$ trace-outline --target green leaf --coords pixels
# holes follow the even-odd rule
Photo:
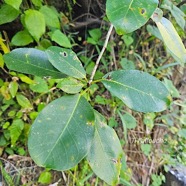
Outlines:
[[[135,65],[133,61],[129,60],[126,58],[122,58],[120,62],[121,65],[124,70],[131,70],[135,69]]]
[[[14,36],[11,41],[12,44],[16,46],[24,46],[29,44],[33,42],[33,38],[31,36],[28,32],[27,30],[22,30],[24,31],[17,32]]]
[[[129,35],[123,35],[122,38],[124,41],[126,46],[129,47],[134,41],[134,39]]]
[[[164,78],[164,83],[166,87],[169,91],[172,96],[172,97],[179,98],[180,97],[180,93],[179,92],[173,84],[174,83],[170,80],[166,78]]]
[[[129,113],[125,113],[127,114],[122,115],[122,122],[124,122],[126,126],[127,129],[133,129],[137,126],[136,119]]]
[[[64,34],[59,30],[55,30],[51,35],[51,40],[55,42],[61,46],[67,48],[72,48],[72,46],[67,36]]]
[[[26,108],[32,108],[32,106],[29,100],[24,96],[20,94],[17,94],[16,97],[18,103],[21,107]]]
[[[48,86],[45,80],[40,77],[35,76],[34,81],[34,83],[29,86],[31,90],[35,92],[42,93],[47,92],[49,90],[48,87]]]
[[[60,81],[57,85],[57,88],[59,88],[63,90],[63,91],[67,93],[74,94],[79,93],[84,85],[84,84],[77,80],[73,78],[69,77],[67,78],[65,78]]]
[[[51,62],[53,66],[63,73],[70,76],[77,78],[84,78],[86,77],[86,73],[80,61],[77,56],[72,50],[58,47],[54,46],[50,46],[46,51],[46,52],[48,56],[49,61]]]
[[[4,61],[3,56],[0,52],[0,68],[3,68],[4,66]],[[0,84],[0,86],[1,86],[1,85]]]
[[[10,132],[11,142],[12,146],[14,146],[22,132],[22,131],[24,128],[24,122],[20,119],[16,119],[18,120],[14,120],[12,124],[8,129]]]
[[[38,7],[41,7],[43,2],[43,0],[31,0],[34,5]]]
[[[132,32],[136,30],[145,24],[149,19],[155,10],[158,4],[158,0],[133,0],[129,1],[121,0],[114,0],[116,1],[111,0],[107,0],[106,5],[106,11],[108,18],[110,21],[114,26],[115,27],[118,34],[124,34]]]
[[[143,72],[136,70],[121,70],[119,71],[111,72],[107,74],[104,76],[102,81],[105,86],[113,95],[118,97],[119,98],[130,108],[137,111],[144,112],[159,112],[165,110],[166,108],[170,103],[169,93],[163,83],[162,83],[156,78],[145,72]]]
[[[39,11],[44,15],[45,21],[47,26],[56,28],[60,29],[60,24],[58,16],[54,10],[50,7],[46,6],[42,6],[40,10]]]
[[[167,19],[163,17],[162,18],[157,20],[156,17],[157,17],[159,12],[161,13],[162,12],[158,9],[155,14],[154,14],[152,18],[155,22],[160,32],[163,39],[165,45],[170,53],[174,58],[176,60],[182,64],[186,63],[186,50],[183,43],[181,39],[171,22]]]
[[[12,7],[12,6],[5,4],[3,4],[0,9],[0,25],[11,22],[17,18],[19,14],[19,11]]]
[[[174,17],[178,25],[184,30],[186,23],[185,19],[186,15],[185,16],[184,12],[181,11],[180,8],[176,7],[172,2],[168,0],[164,0],[162,6],[161,4],[161,8],[164,8],[169,10]]]
[[[122,148],[119,140],[117,135],[113,129],[111,127],[107,126],[106,122],[103,116],[97,112],[95,112],[95,136],[91,147],[89,152],[87,156],[87,158],[91,167],[96,175],[98,176],[103,180],[110,185],[115,185],[117,184],[119,180],[120,171],[122,164],[121,166],[121,161],[123,154]]]
[[[148,156],[150,154],[152,147],[150,144],[141,144],[141,149],[146,156]]]
[[[5,0],[5,3],[9,5],[18,10],[19,10],[19,8],[22,2],[22,0]]]
[[[178,133],[178,135],[186,139],[186,129],[180,129]]]
[[[38,182],[42,184],[50,184],[52,180],[52,174],[50,172],[46,171],[45,171],[41,173],[39,177]]]
[[[69,169],[73,167],[83,159],[86,155],[91,145],[94,135],[94,113],[92,108],[85,98],[80,95],[73,95],[69,96],[65,96],[56,100],[52,102],[48,105],[42,110],[33,124],[29,134],[28,145],[29,151],[32,158],[38,165],[57,170],[65,170]]]
[[[61,78],[66,76],[53,67],[49,61],[45,52],[36,49],[28,48],[20,48],[18,49],[13,50],[9,53],[4,55],[4,60],[7,66],[10,70],[12,70],[28,74],[39,76],[51,76],[55,78]]]
[[[26,11],[25,10],[25,15],[24,20],[26,27],[28,31],[33,37],[37,42],[38,42],[40,38],[45,32],[45,19],[43,15],[43,14],[36,10],[32,10],[30,9]]]
[[[13,98],[14,98],[17,92],[18,88],[18,83],[15,81],[11,81],[13,82],[10,82],[9,86],[9,90],[12,97]]]

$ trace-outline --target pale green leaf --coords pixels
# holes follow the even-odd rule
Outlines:
[[[36,41],[39,41],[40,37],[45,33],[45,19],[43,14],[36,10],[28,9],[30,10],[25,11],[25,15],[24,20],[26,27],[28,31],[33,37]]]
[[[54,46],[50,46],[46,51],[49,60],[54,67],[63,73],[70,76],[77,78],[84,78],[86,77],[86,73],[80,61],[77,56],[72,50],[58,47]]]
[[[47,82],[43,79],[40,77],[35,76],[34,81],[34,83],[29,86],[31,90],[35,92],[42,93],[47,92],[49,90],[48,87]]]
[[[58,44],[63,47],[68,48],[72,48],[72,46],[67,36],[64,34],[59,30],[55,30],[51,35],[51,37],[52,41],[56,42]]]
[[[152,17],[152,18],[155,22],[160,32],[165,45],[166,46],[168,50],[175,59],[183,65],[186,61],[186,50],[181,39],[171,22],[167,19],[163,17],[159,19],[155,19],[159,16],[158,14],[162,12],[159,10],[157,10]]]
[[[185,19],[186,15],[185,16],[184,12],[182,12],[180,8],[176,7],[170,0],[164,0],[162,6],[161,4],[161,8],[168,9],[174,17],[178,25],[184,30],[186,23]]]
[[[65,92],[68,93],[72,94],[79,93],[84,85],[84,84],[77,80],[73,78],[69,77],[68,78],[64,78],[57,84],[57,88],[59,88]]]
[[[33,38],[31,36],[28,32],[27,30],[22,30],[24,31],[17,32],[14,36],[11,41],[12,44],[16,46],[24,46],[29,44],[33,42]]]
[[[21,119],[18,119],[14,120],[12,124],[8,129],[10,131],[10,135],[11,141],[12,146],[14,146],[18,139],[21,134],[24,127],[24,123]]]
[[[170,98],[168,90],[166,88],[163,83],[162,83],[156,78],[145,72],[137,71],[139,70],[118,70],[120,71],[111,72],[109,73],[104,76],[102,81],[105,86],[113,95],[118,97],[119,98],[130,108],[137,111],[144,112],[159,112],[165,110],[170,103]]]
[[[31,0],[34,5],[38,7],[41,7],[43,2],[43,0]]]
[[[32,108],[32,106],[29,100],[28,101],[28,97],[27,99],[24,95],[20,94],[17,94],[16,97],[18,103],[21,107],[26,108],[30,108],[28,109]]]
[[[121,0],[107,0],[106,5],[106,11],[108,18],[110,21],[114,26],[115,27],[118,34],[124,34],[132,32],[136,30],[145,24],[149,19],[158,5],[158,0],[133,0],[129,1]]]
[[[132,129],[136,127],[137,125],[136,119],[129,113],[124,113],[126,114],[122,115],[122,122],[124,126],[125,124],[127,129]]]
[[[95,174],[103,180],[110,185],[114,185],[118,184],[121,167],[122,166],[121,161],[123,154],[122,148],[120,142],[116,133],[111,127],[107,126],[106,122],[103,116],[97,112],[95,110],[95,136],[91,147],[89,152],[87,156],[89,163]]]
[[[38,165],[57,170],[65,170],[69,169],[73,167],[83,159],[87,154],[94,136],[94,113],[92,108],[85,98],[80,95],[72,95],[70,96],[65,96],[57,99],[53,101],[42,110],[35,121],[32,125],[29,136],[28,143],[29,152],[32,158]]]
[[[17,92],[18,88],[18,83],[15,81],[11,81],[13,82],[10,82],[9,86],[9,90],[12,97],[13,98],[14,98]]]

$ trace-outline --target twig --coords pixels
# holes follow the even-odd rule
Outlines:
[[[105,42],[101,51],[96,62],[95,66],[93,70],[88,84],[90,85],[92,82],[95,75],[97,69],[99,65],[101,59],[106,48],[108,44],[109,39],[113,28],[113,25],[111,24],[105,40]]]

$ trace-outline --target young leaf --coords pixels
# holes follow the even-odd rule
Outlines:
[[[72,46],[67,36],[64,34],[59,30],[55,30],[51,35],[51,40],[55,42],[61,46],[67,48],[72,48]]]
[[[3,4],[0,9],[0,25],[11,22],[17,18],[19,14],[19,11],[14,8],[11,6],[7,4]]]
[[[61,78],[66,76],[53,67],[49,61],[45,52],[36,49],[28,48],[20,48],[18,49],[13,50],[9,53],[4,55],[4,60],[7,66],[10,70],[12,70],[28,74],[39,76],[51,76],[55,78]]]
[[[103,180],[110,185],[115,185],[117,184],[119,180],[120,171],[122,164],[121,166],[121,161],[123,154],[122,148],[119,140],[117,135],[113,129],[111,127],[107,126],[106,122],[103,116],[97,112],[95,112],[95,136],[91,147],[89,152],[87,156],[87,158],[91,167],[97,176],[98,176]]]
[[[13,147],[21,134],[24,127],[24,122],[20,119],[16,119],[18,120],[14,120],[12,124],[8,129],[10,131],[11,143],[13,145]]]
[[[139,0],[133,0],[129,1],[121,0],[107,0],[106,7],[106,12],[108,17],[110,21],[114,26],[115,27],[118,34],[124,34],[132,32],[136,30],[145,24],[149,19],[155,10],[158,4],[158,0]]]
[[[49,61],[51,62],[53,66],[63,73],[70,76],[81,79],[86,77],[86,73],[80,61],[76,55],[72,50],[58,47],[54,46],[50,46],[46,51],[46,52],[48,56]]]
[[[33,159],[38,165],[57,170],[65,170],[69,169],[73,167],[83,159],[86,155],[91,145],[94,135],[94,113],[92,108],[85,98],[80,95],[74,95],[72,96],[65,96],[56,100],[52,102],[48,105],[42,110],[33,124],[29,134],[28,145],[29,150],[30,154]]]
[[[26,108],[32,108],[32,106],[30,102],[26,97],[21,94],[17,94],[16,97],[18,103],[21,107]]]
[[[136,127],[137,126],[136,119],[129,113],[125,113],[127,114],[121,115],[122,117],[122,122],[124,122],[123,125],[126,125],[127,130],[128,129],[132,129]]]
[[[14,8],[18,10],[19,10],[19,8],[22,2],[22,0],[5,0],[5,3],[8,4]]]
[[[36,10],[28,9],[30,10],[25,11],[25,15],[24,20],[26,27],[28,31],[33,37],[36,41],[39,41],[40,37],[45,33],[45,20],[43,14]]]
[[[186,63],[186,50],[183,44],[181,39],[178,34],[171,22],[167,19],[163,17],[159,16],[161,17],[157,19],[157,16],[158,18],[160,13],[161,15],[161,10],[159,9],[157,9],[153,15],[152,18],[155,22],[160,32],[164,42],[168,50],[175,59],[176,60],[182,64]]]
[[[34,83],[29,86],[32,91],[40,93],[43,93],[48,91],[48,86],[45,80],[40,77],[35,76],[34,81]]]
[[[121,70],[119,71],[111,72],[107,74],[104,76],[102,81],[105,86],[113,95],[118,97],[119,98],[130,108],[137,111],[144,112],[159,112],[165,110],[166,108],[170,103],[169,93],[163,83],[162,83],[156,78],[147,73],[136,70]]]
[[[33,38],[31,36],[28,32],[27,30],[22,30],[24,31],[17,32],[12,39],[11,43],[16,46],[24,46],[29,44],[33,42]]]
[[[11,81],[13,82],[10,82],[9,86],[9,90],[12,97],[13,98],[14,98],[17,92],[18,88],[18,83],[15,81]]]
[[[40,10],[39,11],[43,14],[45,19],[46,25],[50,27],[57,28],[59,29],[60,28],[60,24],[58,16],[54,10],[50,7],[46,6],[42,6]]]
[[[75,79],[70,77],[66,78],[64,78],[58,83],[57,88],[59,88],[63,90],[65,92],[70,94],[74,94],[79,93],[84,85],[82,85],[84,84]]]

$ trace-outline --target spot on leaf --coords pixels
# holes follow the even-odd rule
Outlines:
[[[65,52],[60,52],[60,55],[64,56],[62,57],[67,57],[69,55]]]

